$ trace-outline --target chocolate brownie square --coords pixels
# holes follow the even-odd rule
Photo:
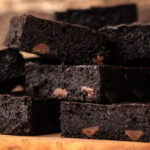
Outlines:
[[[95,103],[116,103],[125,101],[126,102],[136,102],[134,101],[142,102],[146,102],[150,100],[150,69],[142,67],[121,67],[105,65],[98,66],[96,65],[79,65],[75,66],[57,65],[47,65],[38,63],[28,62],[25,66],[26,74],[25,89],[26,93],[34,96],[38,96],[43,98],[56,99],[71,101],[75,101]]]
[[[25,89],[26,93],[35,96],[43,97],[44,98],[65,100],[64,99],[75,101],[77,100],[84,101],[94,102],[98,101],[99,97],[99,85],[100,80],[99,71],[97,66],[85,66],[87,65],[79,66],[74,66],[54,65],[48,65],[37,63],[30,62],[25,65],[26,80],[25,78]],[[85,90],[90,90],[88,95],[88,91]]]
[[[5,42],[5,45],[11,48],[14,48],[28,52],[35,53],[40,55],[44,55],[51,58],[56,59],[66,64],[93,64],[93,58],[95,54],[98,49],[97,36],[97,35],[96,31],[88,28],[77,25],[73,25],[66,23],[58,22],[47,20],[41,19],[28,15],[24,15],[20,17],[16,17],[11,20],[11,24],[9,32]]]
[[[4,50],[0,50],[0,81],[0,93],[5,93],[10,92],[12,88],[13,88],[18,84],[24,84],[24,74],[23,76],[24,70],[24,60],[20,53],[16,50],[8,49]]]
[[[59,110],[60,110],[59,106],[59,102],[43,99],[32,98],[28,96],[6,95],[0,95],[0,134],[21,135],[31,135],[44,134],[54,132],[59,132]]]
[[[149,142],[150,140],[150,118],[149,120],[150,112],[150,105],[149,103],[145,104],[131,103],[133,104],[127,103],[129,104],[114,104],[110,105],[96,104],[87,103],[67,102],[62,102],[61,105],[61,134],[63,137],[80,138],[102,139],[113,140],[139,141]]]
[[[100,63],[116,65],[131,66],[150,66],[150,24],[133,24],[131,25],[122,25],[114,27],[105,27],[100,29],[98,34],[100,39],[98,40],[102,43],[99,45],[101,45],[99,53],[97,57],[97,61]]]
[[[56,12],[55,15],[55,19],[60,21],[67,22],[73,24],[77,24],[90,27],[91,28],[96,29],[96,30],[104,26],[112,25],[127,24],[135,22],[138,18],[138,14],[137,9],[135,4],[129,4],[125,5],[122,5],[110,7],[93,7],[89,9],[70,9],[65,12]]]

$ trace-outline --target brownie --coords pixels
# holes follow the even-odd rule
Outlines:
[[[80,138],[102,139],[113,140],[141,141],[148,142],[150,141],[150,118],[149,120],[150,112],[150,105],[149,103],[145,104],[131,103],[133,104],[114,104],[110,105],[96,104],[87,103],[71,102],[61,102],[61,134],[63,137]]]
[[[109,7],[93,7],[89,9],[70,9],[65,12],[56,12],[55,15],[55,19],[61,21],[68,22],[74,24],[79,24],[85,26],[87,26],[96,30],[104,26],[112,25],[127,24],[137,21],[138,17],[136,5],[134,4],[126,4],[128,5],[124,5]]]
[[[87,27],[83,27],[78,25],[73,25],[66,23],[51,21],[46,20],[33,17],[33,16],[28,15],[24,15],[20,17],[16,17],[11,20],[11,24],[9,32],[7,37],[6,38],[5,45],[11,48],[14,48],[22,50],[28,52],[34,53],[45,56],[55,59],[56,59],[66,64],[92,64],[93,62],[93,58],[97,52],[98,50],[98,43],[100,42],[96,42],[98,38],[97,37],[97,32],[94,30]]]
[[[24,60],[20,53],[18,51],[9,49],[5,49],[7,50],[0,50],[0,81],[0,93],[5,93],[10,92],[10,90],[16,86],[18,84],[24,84],[24,74],[23,76],[24,70]]]
[[[28,96],[4,95],[0,95],[0,134],[21,135],[33,135],[49,133],[54,132],[58,132],[59,130],[59,106],[59,102],[43,99],[32,98]]]
[[[74,66],[54,65],[45,65],[37,63],[30,62],[25,65],[26,78],[25,81],[25,89],[26,93],[35,96],[52,99],[66,99],[74,101],[78,100],[85,101],[96,101],[99,96],[99,79],[100,81],[98,69],[96,66],[85,66],[87,65],[79,66]],[[95,86],[95,90],[91,97],[87,97],[87,92],[85,91],[87,87],[87,91],[90,86],[89,90],[94,90]]]
[[[120,67],[105,65],[98,66],[96,65],[79,65],[75,66],[59,65],[48,65],[31,62],[27,62],[25,66],[26,77],[25,86],[25,90],[27,94],[44,98],[65,100],[70,101],[75,101],[95,103],[116,103],[125,101],[126,102],[132,102],[136,101],[141,102],[148,102],[150,99],[150,68],[134,67]]]
[[[101,60],[99,61],[105,64],[121,65],[132,66],[150,66],[150,24],[133,24],[131,25],[122,25],[114,27],[105,27],[100,29],[98,34],[100,39],[101,45],[100,43],[101,47],[98,55]]]

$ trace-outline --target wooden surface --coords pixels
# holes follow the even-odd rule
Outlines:
[[[13,136],[0,135],[0,150],[150,150],[150,143],[146,143],[128,142],[116,141],[96,140],[92,140],[76,139],[66,138],[62,138],[58,135],[44,136],[33,137]]]

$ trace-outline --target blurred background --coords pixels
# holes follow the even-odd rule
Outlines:
[[[122,4],[135,3],[137,4],[138,8],[139,18],[139,22],[150,22],[150,0],[0,0],[0,48],[4,48],[3,43],[5,37],[8,30],[10,18],[13,16],[24,14],[31,14],[38,17],[46,19],[53,19],[53,13],[56,11],[64,11],[68,9],[69,8],[88,8],[92,6],[103,6],[101,7],[109,6],[113,6]]]

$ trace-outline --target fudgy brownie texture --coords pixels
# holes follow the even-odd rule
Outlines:
[[[0,95],[0,134],[22,135],[32,135],[41,134],[60,131],[59,130],[59,110],[60,110],[59,106],[59,102],[48,100],[39,99],[33,98],[26,96],[5,95]]]
[[[102,139],[116,140],[139,141],[143,141],[147,142],[150,141],[150,118],[149,120],[150,112],[150,105],[149,103],[145,104],[118,104],[106,105],[98,104],[84,103],[66,102],[62,102],[61,105],[61,135],[65,137],[81,138]]]
[[[24,60],[20,53],[16,50],[7,49],[5,50],[0,50],[0,81],[0,93],[5,93],[10,92],[10,90],[18,84],[24,84],[24,75],[23,77],[24,69]]]
[[[102,28],[99,30],[99,34],[101,45],[101,47],[99,53],[99,57],[104,64],[122,65],[131,66],[150,66],[150,24],[134,24],[130,25],[122,25],[114,27],[106,27]]]
[[[98,50],[99,42],[95,42],[97,41],[97,33],[95,30],[84,27],[77,25],[73,25],[66,23],[57,22],[36,18],[32,16],[28,15],[24,15],[20,17],[16,17],[12,19],[10,29],[8,35],[4,44],[11,48],[21,49],[21,50],[34,53],[48,56],[51,58],[55,58],[66,64],[92,64],[93,62],[93,58],[97,52]]]
[[[134,4],[127,4],[129,5],[124,5],[112,7],[93,7],[89,9],[71,9],[65,12],[56,12],[55,15],[55,19],[61,21],[68,22],[74,24],[78,24],[92,28],[97,30],[98,29],[104,26],[111,25],[128,24],[137,21],[138,17],[136,5]]]
[[[75,101],[97,103],[116,103],[125,101],[128,102],[145,102],[150,100],[150,68],[134,67],[118,67],[106,65],[101,66],[91,65],[65,66],[67,65],[45,65],[37,63],[30,62],[25,65],[26,78],[25,85],[25,89],[26,93],[35,96],[52,99],[58,99],[71,101]]]
[[[30,62],[25,65],[25,72],[26,76],[25,83],[25,89],[26,93],[35,96],[52,99],[60,99],[64,100],[65,99],[75,101],[79,100],[82,101],[96,102],[99,98],[99,90],[100,80],[99,71],[97,66],[90,65],[86,66],[87,65],[75,66],[54,65],[44,65],[37,63]]]

